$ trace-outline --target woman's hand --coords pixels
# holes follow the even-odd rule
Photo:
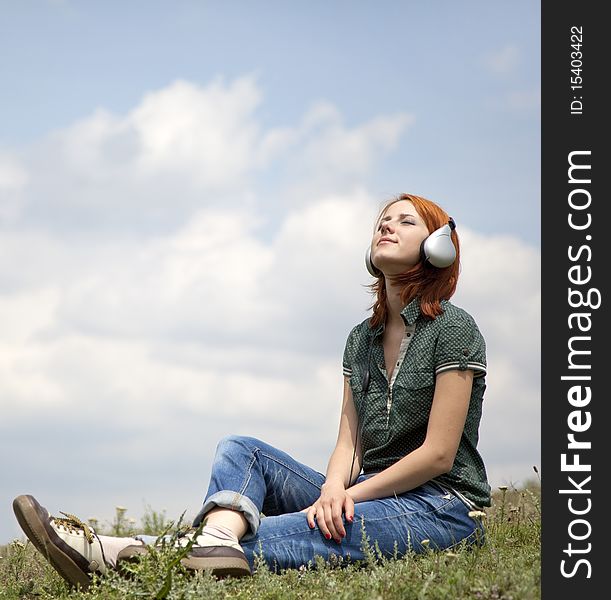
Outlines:
[[[352,523],[354,516],[354,502],[341,483],[332,483],[326,482],[322,487],[319,499],[309,507],[300,512],[306,512],[306,518],[311,529],[315,527],[314,519],[316,519],[320,530],[327,539],[334,538],[339,544],[346,533],[342,519],[342,513],[344,513],[347,520]]]

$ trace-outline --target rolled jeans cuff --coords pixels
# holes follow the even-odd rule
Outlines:
[[[204,501],[203,506],[195,518],[193,524],[194,527],[198,527],[204,518],[206,513],[216,506],[238,511],[242,512],[250,527],[250,532],[248,532],[240,539],[247,541],[255,536],[260,526],[260,512],[252,501],[248,497],[231,490],[222,490],[215,493]]]

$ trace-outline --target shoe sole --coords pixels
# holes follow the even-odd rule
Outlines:
[[[213,575],[219,578],[230,577],[243,577],[252,575],[249,565],[245,557],[201,557],[187,556],[181,560],[181,564],[190,571],[202,571],[207,570],[211,571]],[[117,569],[124,577],[130,574],[124,567],[127,564],[133,564],[139,562],[140,558],[148,552],[146,548],[142,546],[130,546],[120,552],[117,558]]]
[[[211,571],[212,575],[219,578],[232,577],[238,578],[252,575],[248,562],[245,558],[231,557],[199,557],[189,556],[181,559],[181,564],[188,569],[194,571]]]
[[[30,495],[20,495],[13,502],[13,509],[20,526],[28,538],[36,548],[51,564],[55,569],[70,585],[86,589],[90,586],[91,580],[88,574],[65,552],[57,545],[63,543],[61,539],[53,540],[46,528],[45,523],[41,517],[41,513],[45,516],[45,520],[49,518],[48,512]]]
[[[119,552],[116,561],[116,570],[120,576],[129,579],[133,578],[133,574],[129,569],[129,565],[137,565],[142,557],[148,553],[147,547],[144,545],[140,546],[130,545]]]

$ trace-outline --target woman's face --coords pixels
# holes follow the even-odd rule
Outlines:
[[[371,247],[371,258],[375,266],[386,275],[398,274],[415,265],[420,261],[420,247],[422,242],[429,234],[428,228],[409,200],[401,200],[391,204],[380,218],[373,236]]]

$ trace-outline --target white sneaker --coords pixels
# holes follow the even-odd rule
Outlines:
[[[210,533],[200,533],[195,539],[193,547],[204,547],[221,546],[235,548],[243,553],[243,549],[239,543],[235,541],[222,538]],[[176,547],[186,547],[190,541],[194,538],[194,532],[191,531],[180,537],[176,543]]]
[[[13,508],[19,524],[28,538],[66,581],[74,586],[81,586],[84,590],[90,585],[92,572],[106,573],[107,567],[101,542],[92,528],[73,515],[64,513],[64,518],[53,517],[30,495],[19,495],[13,502]]]

